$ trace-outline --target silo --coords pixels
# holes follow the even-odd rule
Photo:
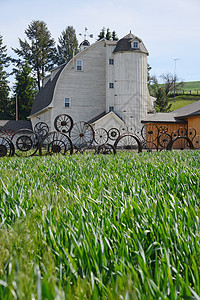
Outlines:
[[[146,118],[147,110],[147,97],[148,93],[147,82],[147,60],[148,52],[143,43],[141,39],[130,33],[118,41],[113,53],[114,57],[114,79],[115,77],[114,86],[114,110],[123,120],[127,125],[134,125],[139,131],[141,127],[141,120]]]

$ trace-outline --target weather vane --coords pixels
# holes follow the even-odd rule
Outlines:
[[[84,41],[85,40],[89,37],[89,38],[93,38],[93,34],[89,34],[88,32],[88,28],[86,27],[85,26],[84,33],[79,33],[79,35],[84,37]]]

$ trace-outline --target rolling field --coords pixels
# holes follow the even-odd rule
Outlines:
[[[200,229],[200,151],[164,151],[160,152],[124,154],[118,152],[116,156],[106,156],[86,154],[69,157],[58,156],[54,157],[10,158],[1,158],[0,179],[1,183],[0,196],[0,299],[132,299],[200,299]]]

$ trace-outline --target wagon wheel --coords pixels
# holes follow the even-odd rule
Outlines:
[[[168,144],[167,149],[167,150],[178,149],[182,150],[187,149],[194,149],[194,146],[191,140],[186,136],[178,136],[171,140],[172,141]]]
[[[163,125],[159,127],[159,133],[161,134],[169,132],[168,131],[168,127],[165,125]]]
[[[128,133],[135,134],[136,132],[136,127],[133,125],[129,125],[128,128]]]
[[[196,135],[193,139],[192,142],[195,149],[199,149],[200,147],[200,135]]]
[[[7,138],[12,139],[13,135],[15,134],[14,130],[10,129],[5,129],[4,134],[5,132],[5,137],[9,137]]]
[[[178,136],[178,131],[172,131],[171,136],[172,140],[173,139]]]
[[[89,123],[82,121],[81,121],[74,124],[73,127],[70,132],[70,137],[74,146],[77,150],[80,150],[81,148],[85,148],[89,147],[92,143],[94,139],[94,131],[92,127]]]
[[[0,136],[4,136],[5,134],[5,127],[4,126],[0,126]]]
[[[119,129],[121,135],[124,134],[126,134],[128,131],[128,126],[127,128],[126,124],[122,125],[121,125]]]
[[[110,154],[114,154],[114,155],[116,154],[116,150],[114,146],[110,144],[102,144],[104,145],[100,145],[97,150],[97,154],[101,154],[105,155]]]
[[[178,130],[178,136],[187,136],[187,131],[184,127],[180,127]]]
[[[0,157],[9,157],[14,155],[14,147],[12,143],[9,139],[4,137],[0,137]]]
[[[61,132],[59,132],[53,131],[55,132],[51,132],[46,135],[41,142],[39,147],[40,151],[40,155],[51,155],[60,154],[58,153],[65,155],[72,155],[73,153],[73,145],[71,139],[65,134]]]
[[[168,133],[164,133],[160,135],[158,139],[158,142],[161,147],[165,149],[167,148],[167,146],[171,140],[172,140],[171,135],[167,134]]]
[[[115,141],[114,146],[117,151],[120,150],[118,151],[124,152],[122,151],[129,152],[136,151],[141,152],[142,150],[142,145],[138,138],[138,137],[135,136],[130,134],[126,134],[121,136]]]
[[[156,124],[152,123],[148,123],[144,125],[141,130],[141,134],[144,140],[145,140],[149,142],[154,142],[158,137],[159,130]]]
[[[18,137],[16,141],[16,148],[21,151],[26,152],[30,150],[31,150],[31,149],[33,145],[33,143],[30,137],[26,135],[22,135]]]
[[[114,140],[116,140],[120,135],[120,133],[118,129],[116,128],[112,128],[108,131],[108,135],[109,139]]]
[[[158,145],[156,143],[145,141],[143,145],[143,147],[147,152],[158,151]]]
[[[94,138],[95,142],[99,145],[105,144],[108,140],[108,135],[107,131],[103,128],[99,128],[95,130],[94,133]]]
[[[61,114],[57,116],[54,121],[54,126],[55,128],[58,132],[69,133],[73,126],[73,120],[69,115],[63,114]]]
[[[193,140],[196,135],[196,129],[194,128],[189,127],[187,131],[188,138],[191,140]]]
[[[44,122],[39,122],[35,125],[34,130],[34,132],[40,137],[42,138],[48,134],[49,130],[49,126]]]
[[[38,137],[32,130],[26,129],[20,129],[13,135],[12,140],[13,144],[15,148],[15,154],[18,156],[22,156],[27,157],[32,156],[37,152],[39,143],[38,141]]]

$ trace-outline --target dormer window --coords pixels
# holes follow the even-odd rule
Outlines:
[[[133,47],[134,49],[138,49],[139,48],[139,44],[138,41],[133,41]]]

